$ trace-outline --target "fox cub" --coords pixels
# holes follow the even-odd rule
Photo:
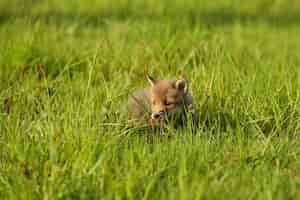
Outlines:
[[[145,88],[137,91],[130,95],[128,103],[129,118],[134,121],[151,125],[152,128],[159,127],[164,127],[168,121],[172,120],[175,124],[173,125],[182,125],[184,119],[186,119],[188,113],[190,113],[194,121],[194,115],[193,100],[191,95],[189,94],[187,81],[183,79],[175,80],[158,80],[148,75],[147,78],[150,83],[150,87]]]

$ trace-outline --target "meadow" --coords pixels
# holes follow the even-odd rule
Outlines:
[[[32,0],[0,0],[0,200],[35,199],[250,199],[300,199],[300,11],[300,2],[295,0],[212,1],[206,0],[100,0],[50,0],[46,1]],[[146,71],[158,78],[174,78],[183,74],[189,82],[191,92],[194,97],[199,119],[199,127],[193,132],[190,126],[177,129],[169,128],[159,134],[137,127],[128,127],[126,106],[128,94],[136,89],[148,86],[145,76]]]

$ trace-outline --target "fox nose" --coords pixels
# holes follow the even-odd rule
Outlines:
[[[161,115],[162,117],[162,114],[165,112],[161,111],[160,112],[152,113],[151,117],[154,119],[158,119]]]
[[[153,119],[157,119],[162,115],[159,113],[153,113],[152,116]]]

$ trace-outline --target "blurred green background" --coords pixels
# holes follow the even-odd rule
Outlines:
[[[300,0],[256,0],[250,1],[210,0],[144,0],[97,0],[64,0],[0,0],[0,199],[296,199],[300,199],[299,100],[300,76],[299,72],[300,56]],[[188,79],[200,122],[199,127],[194,135],[189,126],[176,130],[169,128],[161,135],[136,127],[128,127],[126,105],[128,93],[148,85],[145,76],[146,71],[159,78],[173,78],[182,74]]]

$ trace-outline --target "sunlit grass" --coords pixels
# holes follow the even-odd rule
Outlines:
[[[300,184],[299,95],[300,82],[299,67],[300,62],[299,13],[300,5],[295,1],[263,1],[243,2],[179,0],[174,1],[57,1],[14,1],[0,2],[0,199],[299,199]],[[189,82],[200,122],[196,130],[189,126],[177,129],[170,127],[163,131],[154,133],[142,127],[128,126],[126,106],[128,93],[148,85],[145,76],[146,71],[159,78],[172,78],[183,74]]]

